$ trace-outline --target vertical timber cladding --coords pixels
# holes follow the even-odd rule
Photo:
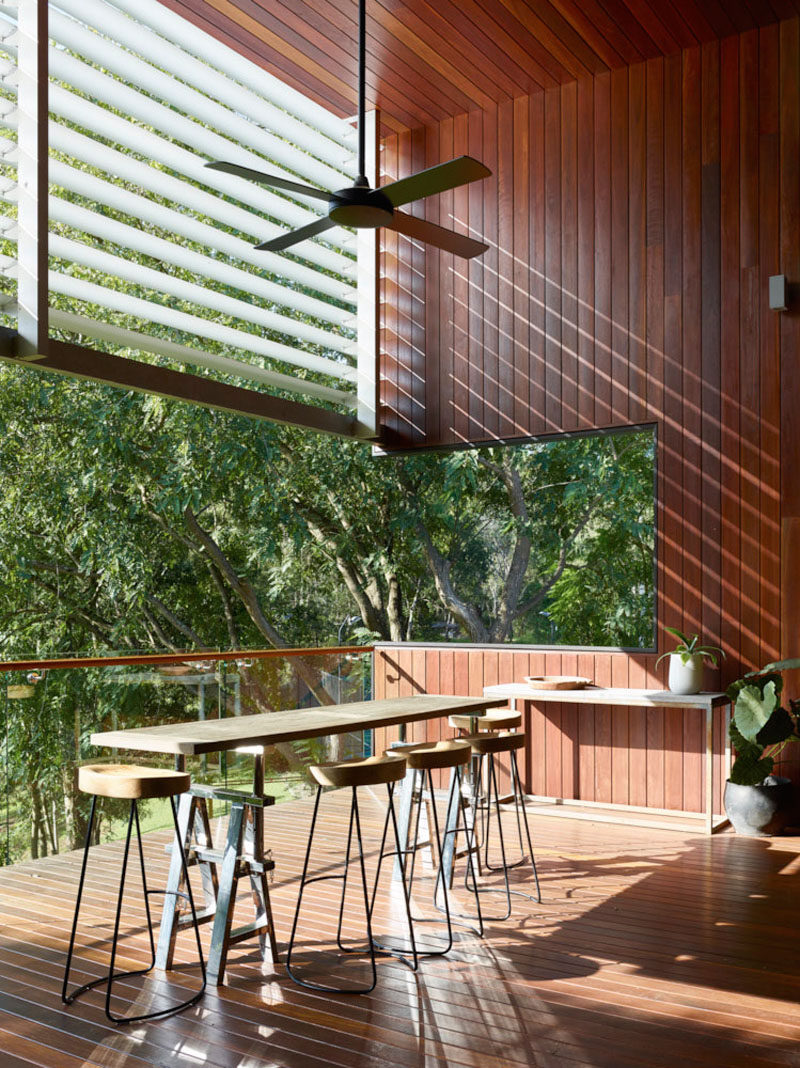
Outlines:
[[[469,263],[425,252],[425,279],[410,271],[411,243],[399,236],[383,261],[385,296],[410,283],[402,309],[384,317],[381,349],[388,378],[381,396],[385,443],[427,445],[655,421],[659,429],[658,542],[660,650],[670,647],[664,623],[694,631],[726,649],[728,660],[715,686],[778,656],[800,655],[800,500],[797,362],[800,345],[800,310],[769,311],[768,277],[779,272],[800,283],[800,20],[796,18],[456,118],[416,135],[389,137],[384,157],[398,177],[417,167],[423,147],[428,165],[465,150],[486,159],[495,177],[430,204],[430,218],[491,241],[494,251]],[[533,743],[549,755],[543,769],[528,762],[528,787],[538,792],[577,791],[586,798],[697,810],[702,796],[701,725],[690,715],[674,711],[615,715],[599,709],[577,722],[566,707],[528,723]],[[376,659],[379,692],[437,688],[444,692],[468,692],[490,678],[575,669],[576,654],[445,650],[414,659],[411,651],[384,650]],[[652,657],[588,653],[580,671],[607,685],[659,684]],[[425,328],[424,376],[420,376],[419,324]]]

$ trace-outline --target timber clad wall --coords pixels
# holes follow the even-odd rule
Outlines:
[[[658,424],[659,620],[723,645],[729,657],[722,682],[779,655],[800,654],[800,433],[797,293],[788,313],[768,310],[768,276],[781,273],[800,285],[800,22],[795,19],[589,78],[388,138],[383,155],[384,181],[465,152],[484,160],[496,177],[430,202],[428,218],[487,237],[492,249],[476,262],[450,261],[385,231],[382,360],[386,444],[429,445],[651,422]],[[529,724],[534,744],[526,785],[536,792],[698,810],[702,795],[702,726],[686,713],[633,711],[580,713],[566,705]],[[591,669],[574,655],[412,649],[376,655],[376,696],[415,691],[471,693],[491,681],[508,681],[529,673],[575,671],[615,685],[645,685],[652,675],[654,657],[592,653]]]
[[[523,726],[529,738],[524,757],[519,757],[520,771],[527,791],[540,795],[694,811],[703,810],[703,784],[704,716],[692,710],[564,705],[534,706],[525,704]],[[375,649],[375,698],[405,696],[420,693],[480,694],[484,686],[523,679],[524,675],[575,674],[593,678],[598,685],[665,688],[664,670],[655,668],[656,656],[631,657],[623,653],[553,653],[522,651],[392,647]],[[723,710],[716,710],[714,720],[715,742],[715,812],[722,812],[722,757],[724,737]],[[443,739],[455,734],[443,720],[409,725],[409,741]],[[398,736],[395,729],[376,731],[376,751],[381,751]]]

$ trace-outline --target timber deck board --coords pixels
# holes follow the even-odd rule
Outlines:
[[[329,995],[300,988],[289,980],[283,966],[263,965],[249,944],[232,949],[226,986],[209,992],[199,1005],[175,1018],[117,1029],[104,1019],[102,992],[94,991],[69,1008],[60,1003],[61,977],[81,856],[73,852],[0,870],[0,1058],[3,1068],[122,1068],[324,1068],[530,1068],[635,1068],[639,1066],[800,1066],[800,937],[795,924],[800,838],[746,839],[725,832],[709,839],[679,832],[531,817],[543,892],[542,905],[515,897],[511,921],[488,923],[484,940],[463,931],[449,957],[423,960],[416,975],[395,959],[380,961],[378,988],[366,996]],[[266,844],[277,858],[272,894],[280,952],[285,953],[311,812],[310,801],[285,803],[265,812]],[[103,972],[122,844],[109,842],[93,849],[87,879],[74,978],[78,983]],[[320,979],[326,967],[355,980],[358,960],[340,965],[329,956],[338,912],[336,883],[318,883],[309,889],[297,965]],[[197,980],[189,935],[180,935],[174,973],[118,983],[120,1011],[145,1010],[168,995],[182,998]],[[341,855],[347,799],[346,791],[325,795],[314,867],[317,874],[330,871]],[[131,885],[120,967],[147,961],[148,946],[134,880]],[[166,878],[165,832],[145,835],[149,882],[155,886]],[[386,887],[379,899],[375,927],[402,937],[396,892]],[[367,842],[374,843],[382,813],[379,793],[364,792],[362,812]],[[358,938],[355,897],[345,909],[345,932]],[[250,919],[249,895],[242,885],[235,924]],[[490,895],[484,907],[495,915],[503,895]]]

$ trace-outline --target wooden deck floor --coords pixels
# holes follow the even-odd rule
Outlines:
[[[197,1007],[165,1021],[118,1030],[106,1023],[98,991],[66,1010],[58,997],[80,857],[73,853],[0,870],[0,1059],[1,1068],[104,1066],[194,1068],[364,1068],[456,1065],[483,1068],[530,1066],[800,1066],[800,938],[797,903],[800,839],[748,840],[725,833],[712,838],[539,817],[533,819],[544,897],[541,905],[516,897],[511,921],[490,923],[483,941],[465,932],[448,958],[426,960],[416,975],[395,959],[379,964],[379,985],[371,995],[350,997],[309,992],[290,982],[283,967],[264,966],[246,945],[233,951],[226,987],[210,991]],[[267,811],[267,841],[277,860],[273,896],[281,952],[288,937],[310,814],[310,804],[300,801]],[[121,847],[111,843],[92,853],[78,981],[102,972]],[[336,883],[321,883],[312,894],[303,936],[310,968],[326,963],[336,919]],[[344,798],[329,794],[319,871],[339,856]],[[165,992],[162,977],[120,985],[122,1011],[133,1003],[144,1012]],[[145,959],[145,945],[132,892],[124,964]],[[187,935],[182,935],[181,963],[168,988],[181,997],[196,979]],[[165,877],[164,833],[147,836],[150,871]],[[369,833],[375,829],[381,811],[375,801],[366,804]],[[381,923],[398,912],[387,891]],[[250,916],[242,887],[240,911]],[[362,966],[352,961],[343,976]]]

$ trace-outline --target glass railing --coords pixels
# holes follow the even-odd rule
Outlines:
[[[94,732],[297,709],[300,717],[306,708],[365,700],[371,697],[372,647],[342,647],[331,649],[267,650],[0,662],[0,745],[2,749],[2,793],[0,797],[0,864],[10,864],[82,847],[90,802],[77,788],[77,769],[82,763],[114,761],[170,765],[168,758],[97,749],[88,741]],[[264,752],[266,791],[278,802],[303,796],[312,789],[305,768],[315,761],[370,755],[372,734],[360,732],[292,742],[271,747]],[[233,751],[192,758],[186,762],[194,782],[231,789],[251,789],[254,756]],[[126,803],[104,800],[96,841],[114,840],[125,835]],[[142,830],[162,829],[170,823],[168,801],[147,801],[142,808]],[[225,815],[225,802],[215,802],[213,815]]]

